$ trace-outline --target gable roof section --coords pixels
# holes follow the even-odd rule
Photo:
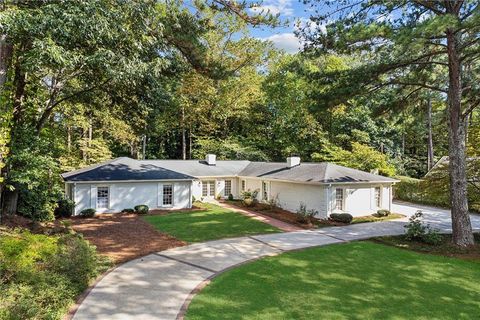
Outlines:
[[[193,160],[136,160],[126,157],[122,157],[77,170],[62,174],[63,179],[70,182],[91,181],[120,181],[171,180],[191,180],[201,177],[237,176],[289,181],[295,182],[328,184],[333,183],[360,183],[379,182],[392,183],[398,180],[330,163],[302,163],[297,166],[288,168],[285,162],[280,163],[240,161],[233,161],[217,160],[216,165],[208,165],[205,161]]]
[[[325,162],[319,163],[301,163],[300,165],[288,168],[285,163],[253,162],[238,174],[240,176],[246,176],[262,178],[311,183],[349,183],[386,182],[390,183],[397,182],[397,180],[351,168],[345,167],[330,163]]]
[[[145,180],[192,180],[194,177],[178,172],[174,171],[148,163],[144,163],[127,157],[121,157],[95,165],[62,174],[63,180],[72,182],[81,181],[117,181],[136,180],[140,181]]]

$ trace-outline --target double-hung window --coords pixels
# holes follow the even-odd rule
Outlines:
[[[335,193],[335,209],[338,210],[343,210],[344,198],[344,192],[343,188],[336,188]]]
[[[374,192],[375,200],[375,204],[378,209],[379,207],[380,209],[382,200],[381,197],[381,187],[375,187],[375,194]]]
[[[246,180],[241,180],[241,191],[245,191],[246,189]]]
[[[109,207],[109,187],[102,186],[104,187],[97,187],[97,209],[108,209]]]
[[[232,192],[232,183],[231,185],[232,181],[230,180],[225,180],[224,195],[225,197],[229,197]]]
[[[169,184],[164,184],[163,187],[163,206],[169,206],[173,205],[173,185]]]

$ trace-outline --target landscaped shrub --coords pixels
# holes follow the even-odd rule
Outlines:
[[[437,230],[433,229],[427,224],[427,225],[422,222],[421,219],[423,215],[422,211],[419,210],[413,215],[409,218],[409,223],[405,227],[406,231],[405,235],[405,239],[411,241],[419,241],[430,244],[435,245],[439,244],[442,239],[440,235]]]
[[[235,200],[234,199],[233,194],[230,193],[228,196],[228,200],[231,201]]]
[[[381,209],[377,211],[374,215],[374,216],[379,217],[385,217],[389,215],[390,215],[390,211],[385,209]]]
[[[86,208],[88,209],[84,209],[80,212],[80,216],[86,218],[93,217],[95,215],[96,211],[95,209],[91,208]]]
[[[79,292],[85,290],[88,286],[90,280],[98,274],[99,261],[96,256],[95,247],[88,244],[81,235],[77,234],[64,235],[58,239],[56,253],[52,258],[51,269],[58,273],[66,276]]]
[[[306,204],[302,202],[299,208],[296,212],[297,221],[301,223],[313,223],[314,216],[315,217],[318,213],[319,212],[313,209],[307,210]]]
[[[121,211],[123,213],[134,213],[135,211],[135,209],[131,208],[126,208]]]
[[[57,202],[57,206],[55,209],[54,213],[56,218],[62,217],[65,218],[71,217],[72,214],[75,206],[75,202],[69,199],[62,199]]]
[[[255,204],[255,200],[251,198],[244,198],[242,201],[243,205],[248,206],[246,207],[250,207],[254,205]]]
[[[346,213],[333,213],[331,214],[330,215],[330,219],[337,222],[347,223],[348,224],[352,222],[353,218],[354,217],[350,214]]]
[[[134,207],[135,213],[140,214],[147,214],[149,211],[149,207],[146,205],[138,205]]]
[[[252,191],[251,190],[243,191],[241,196],[243,205],[247,206],[248,207],[254,206],[258,201],[257,198],[259,190],[257,189]]]
[[[50,236],[17,230],[11,231],[0,230],[0,319],[61,319],[69,307],[77,297],[99,273],[105,271],[110,264],[104,260],[97,258],[94,247],[90,246],[83,238],[77,235],[60,235]]]

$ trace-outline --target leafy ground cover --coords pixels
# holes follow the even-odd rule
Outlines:
[[[110,265],[109,261],[96,255],[95,248],[87,243],[80,234],[47,235],[34,234],[27,230],[13,229],[0,227],[0,319],[61,319],[77,298],[99,274],[107,270]]]
[[[313,248],[284,254],[256,261],[229,271],[216,278],[194,298],[187,311],[186,319],[309,319],[475,319],[480,309],[480,265],[478,261],[468,261],[448,257],[424,254],[366,241]]]
[[[157,230],[168,234],[180,240],[188,242],[200,242],[217,239],[258,234],[273,233],[280,232],[280,230],[274,227],[259,221],[213,204],[195,204],[204,210],[194,211],[184,211],[176,212],[165,215],[155,215],[143,217],[146,221],[154,226]]]

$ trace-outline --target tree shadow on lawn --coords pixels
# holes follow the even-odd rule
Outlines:
[[[470,319],[478,317],[480,306],[480,263],[438,256],[425,255],[369,242],[346,243],[288,253],[275,257],[263,259],[230,271],[218,277],[197,296],[193,300],[187,313],[187,319],[337,319]]]

